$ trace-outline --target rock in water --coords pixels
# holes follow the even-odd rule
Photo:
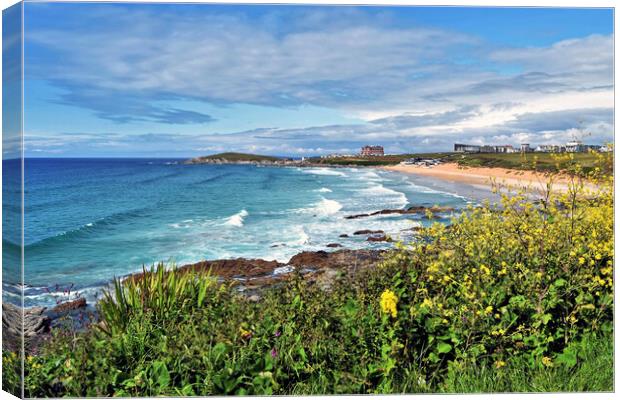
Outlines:
[[[382,234],[385,232],[382,230],[370,230],[367,229],[363,230],[359,230],[353,233],[355,235],[359,235],[376,234]]]
[[[373,236],[369,236],[367,239],[367,241],[372,242],[390,242],[392,241],[391,238],[390,238],[384,234],[383,235]]]

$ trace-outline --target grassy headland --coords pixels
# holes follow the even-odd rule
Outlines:
[[[336,276],[328,291],[297,276],[276,289],[267,290],[257,303],[203,272],[165,272],[163,266],[139,279],[117,283],[115,289],[98,304],[101,321],[85,332],[59,331],[38,355],[26,358],[26,396],[132,396],[238,394],[293,394],[529,391],[613,391],[613,177],[602,173],[609,165],[589,173],[589,179],[598,182],[596,193],[590,193],[579,178],[567,193],[551,193],[541,202],[533,203],[526,193],[504,196],[502,208],[489,205],[470,209],[453,220],[450,228],[438,223],[421,231],[419,239],[389,252],[381,266],[350,275]],[[5,353],[5,388],[11,389],[10,370],[18,367],[13,355]]]
[[[598,156],[594,153],[572,153],[573,160],[563,159],[558,162],[558,154],[546,153],[513,153],[509,154],[495,153],[463,153],[445,152],[443,153],[418,153],[394,155],[388,155],[381,157],[362,156],[329,158],[311,158],[310,161],[317,164],[338,165],[383,166],[395,165],[410,158],[437,159],[447,163],[456,163],[464,167],[487,167],[526,170],[536,170],[545,172],[563,170],[567,170],[570,163],[578,163],[584,171],[588,172],[595,166]]]
[[[226,152],[207,156],[197,157],[187,161],[193,163],[208,162],[213,161],[224,160],[231,163],[238,162],[272,162],[281,161],[284,159],[279,157],[261,155],[251,154],[232,152]]]

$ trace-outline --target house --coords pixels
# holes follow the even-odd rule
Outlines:
[[[384,156],[384,148],[381,146],[363,146],[361,150],[360,155],[363,156]]]

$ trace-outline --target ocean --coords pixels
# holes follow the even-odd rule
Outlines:
[[[262,167],[247,165],[183,165],[182,160],[168,159],[27,159],[25,163],[25,306],[51,306],[71,287],[72,292],[91,298],[114,277],[121,277],[161,261],[179,265],[203,260],[241,257],[285,261],[302,250],[329,250],[326,244],[339,243],[345,248],[385,248],[393,245],[388,243],[368,243],[364,235],[351,235],[360,229],[383,230],[393,238],[406,241],[412,239],[412,227],[428,224],[422,215],[385,215],[345,220],[347,215],[412,206],[440,205],[461,208],[475,200],[461,194],[452,186],[434,187],[431,181],[397,173],[368,168],[328,168]],[[18,197],[4,194],[3,212],[11,214],[19,210]],[[4,279],[4,301],[18,302],[13,286]],[[8,249],[17,247],[6,234],[3,238],[3,248]]]

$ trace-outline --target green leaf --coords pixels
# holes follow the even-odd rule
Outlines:
[[[169,372],[165,363],[161,361],[155,361],[152,366],[153,372],[153,376],[160,388],[167,387],[170,383],[170,376]]]
[[[576,365],[577,361],[577,353],[575,349],[566,347],[563,352],[563,353],[556,357],[556,361],[559,363],[563,364],[570,368]]]
[[[437,351],[440,355],[441,354],[447,353],[451,351],[452,347],[450,344],[443,342],[439,342],[437,346]]]
[[[556,287],[561,287],[565,286],[566,282],[566,280],[560,278],[556,280],[555,280],[553,284]]]

